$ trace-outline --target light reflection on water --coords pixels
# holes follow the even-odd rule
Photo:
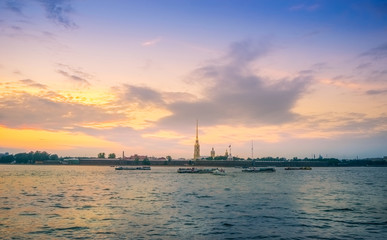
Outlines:
[[[288,171],[278,168],[276,173],[242,173],[240,169],[229,168],[227,176],[219,176],[203,174],[177,174],[176,168],[152,167],[152,171],[115,171],[112,167],[76,166],[38,166],[0,165],[0,236],[5,239],[17,238],[26,239],[48,238],[109,239],[181,239],[192,238],[196,239],[255,238],[284,239],[319,239],[323,238],[338,239],[385,239],[387,235],[387,207],[385,199],[387,195],[387,168],[315,168],[310,171]]]

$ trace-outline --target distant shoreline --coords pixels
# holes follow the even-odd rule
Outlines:
[[[356,160],[350,160],[334,161],[330,160],[302,161],[262,161],[240,160],[236,161],[224,160],[208,160],[184,161],[180,160],[164,161],[150,161],[150,166],[179,167],[184,166],[188,167],[192,166],[205,167],[250,167],[254,166],[259,167],[269,166],[278,167],[359,167],[363,166],[378,167],[387,167],[387,161],[382,158],[378,159]],[[70,165],[93,166],[124,166],[145,165],[140,162],[115,159],[79,159],[79,161],[65,164],[58,162],[37,162],[33,164],[14,164],[2,163],[2,165],[61,165],[65,166]]]

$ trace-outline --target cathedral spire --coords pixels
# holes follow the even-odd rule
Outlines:
[[[198,142],[198,121],[197,119],[196,128],[196,139]]]
[[[198,121],[197,119],[196,126],[196,138],[194,148],[194,160],[196,160],[200,159],[200,148],[198,136]]]

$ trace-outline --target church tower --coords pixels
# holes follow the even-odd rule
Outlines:
[[[214,148],[212,148],[211,153],[211,158],[214,159],[215,157],[215,152]]]
[[[196,160],[200,159],[200,147],[198,137],[198,121],[197,119],[196,130],[196,139],[194,147],[194,160]]]

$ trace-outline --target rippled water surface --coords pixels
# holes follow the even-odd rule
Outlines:
[[[226,177],[206,174],[177,174],[177,168],[165,167],[152,167],[152,171],[115,171],[113,167],[93,166],[56,166],[0,165],[0,238],[5,239],[186,239],[357,239],[387,239],[387,168],[315,168],[310,171],[286,171],[279,167],[275,173],[242,173],[240,169],[228,168]]]

